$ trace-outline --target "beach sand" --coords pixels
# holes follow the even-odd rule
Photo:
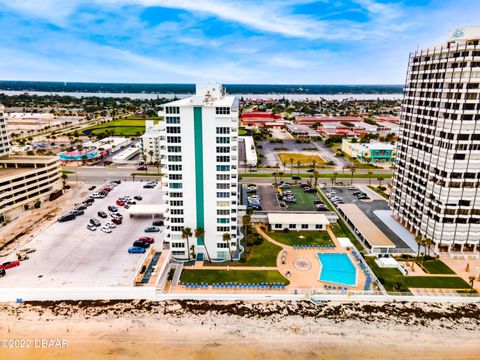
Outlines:
[[[154,359],[368,359],[480,359],[480,304],[431,304],[325,303],[317,306],[307,302],[201,302],[187,301],[155,302],[127,301],[105,302],[71,302],[0,305],[0,339],[31,339],[56,339],[68,341],[68,346],[61,348],[0,349],[0,358],[31,359]]]

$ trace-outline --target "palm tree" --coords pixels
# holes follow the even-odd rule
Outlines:
[[[430,255],[431,246],[433,245],[433,240],[430,238],[426,238],[424,239],[425,243],[424,246],[425,244],[428,254],[429,257]]]
[[[319,176],[320,175],[318,171],[314,171],[313,174],[313,176],[315,180],[315,187],[317,187]]]
[[[233,258],[232,253],[230,247],[230,243],[231,237],[229,233],[224,233],[222,237],[223,241],[227,242],[229,251],[230,258],[231,262],[233,262]]]
[[[353,185],[353,178],[354,174],[356,171],[355,167],[353,165],[350,169],[351,175],[351,185]]]
[[[335,172],[333,172],[331,177],[332,187],[336,182],[336,181],[338,174]]]
[[[315,173],[316,160],[314,158],[312,161],[312,167]]]
[[[204,240],[205,236],[205,230],[201,227],[197,227],[194,232],[194,234],[195,238],[200,239],[200,243],[204,246],[207,256],[207,258],[210,262],[211,261],[211,257],[210,256],[206,245]]]
[[[370,187],[371,183],[371,177],[373,174],[373,172],[372,171],[368,171],[368,183]]]
[[[474,290],[474,286],[475,276],[469,276],[469,283],[471,288],[471,292],[475,291]]]
[[[293,167],[294,159],[292,158],[289,159],[290,164],[291,176],[293,175]]]
[[[192,237],[192,232],[190,227],[186,227],[182,229],[182,233],[181,235],[182,239],[186,240],[187,242],[188,260],[189,261],[191,261],[190,246],[189,242],[189,238]]]
[[[159,168],[160,170],[161,165],[159,161],[155,161],[154,165],[157,167],[157,173],[160,174]]]
[[[383,178],[382,177],[378,177],[377,179],[378,183],[379,188],[380,187],[383,180]]]
[[[423,237],[421,235],[417,235],[416,237],[415,235],[415,241],[417,244],[417,259],[420,255],[420,248],[422,244],[423,240]]]
[[[66,179],[67,181],[68,175],[66,174],[62,174],[61,178],[62,178],[63,189],[64,187],[65,189],[66,183]]]
[[[273,172],[272,175],[274,176],[275,184],[277,184],[277,177],[278,173],[277,172]]]
[[[286,169],[286,162],[282,161],[283,169],[283,173],[285,173]]]
[[[297,163],[297,173],[299,176],[300,173],[301,161],[298,160]]]

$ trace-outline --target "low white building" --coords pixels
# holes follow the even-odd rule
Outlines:
[[[135,145],[136,146],[129,147],[112,157],[113,164],[114,163],[120,163],[118,164],[124,163],[128,163],[130,160],[132,158],[139,154],[141,149],[139,146]]]
[[[127,146],[131,143],[130,139],[123,137],[108,137],[95,142],[88,142],[84,143],[84,148],[92,148],[96,149],[100,151],[106,151],[109,153],[113,153]]]
[[[243,141],[245,149],[245,155],[246,165],[251,166],[257,166],[257,153],[254,141],[252,136],[240,136],[238,140]]]
[[[147,163],[152,163],[161,162],[160,146],[161,130],[159,124],[155,124],[153,120],[147,120],[145,123],[146,132],[141,136],[141,155],[143,160]]]
[[[319,214],[311,213],[313,214],[303,213],[294,213],[287,212],[283,213],[267,213],[268,222],[272,230],[276,231],[280,231],[284,229],[288,229],[291,231],[297,230],[296,231],[304,230],[302,231],[318,231],[325,230],[330,223],[326,216],[323,214]]]

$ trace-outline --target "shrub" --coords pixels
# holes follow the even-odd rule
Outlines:
[[[284,233],[288,233],[289,231],[289,229],[287,228],[285,228],[281,231]]]

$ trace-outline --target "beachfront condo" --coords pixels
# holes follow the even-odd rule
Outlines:
[[[160,143],[161,159],[164,174],[162,190],[164,194],[166,203],[165,223],[166,239],[174,257],[182,259],[192,258],[203,259],[230,259],[229,251],[233,252],[237,251],[237,242],[239,231],[237,224],[238,198],[238,104],[234,96],[227,96],[222,85],[196,85],[196,95],[166,104],[159,115],[164,116]],[[198,227],[204,230],[204,235],[195,237],[195,231]],[[183,233],[186,228],[191,228],[191,235]]]
[[[390,204],[396,217],[415,234],[432,239],[436,251],[479,251],[480,244],[480,26],[472,26],[454,30],[444,43],[411,53],[410,55],[401,113],[401,125],[397,151],[397,161]]]

